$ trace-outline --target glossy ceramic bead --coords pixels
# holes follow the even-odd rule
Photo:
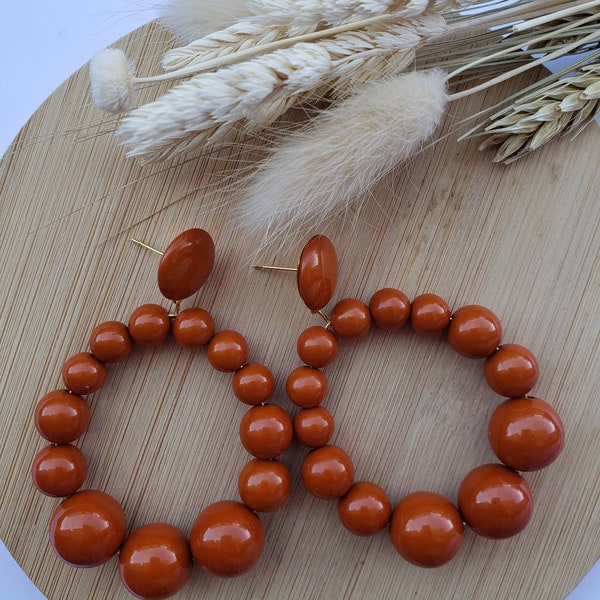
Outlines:
[[[40,451],[36,456],[33,462],[31,472],[34,483],[41,492],[49,496],[62,497],[70,495],[76,492],[84,482],[87,472],[87,461],[80,449],[70,444],[48,446]]]
[[[554,408],[541,399],[530,397],[510,399],[505,401],[496,408],[490,420],[488,434],[491,447],[499,460],[511,468],[521,471],[529,471],[541,469],[552,463],[561,452],[564,442],[564,427],[560,417]]]
[[[214,243],[210,235],[204,230],[195,228],[186,231],[177,236],[169,245],[162,256],[158,270],[158,285],[163,296],[174,301],[185,299],[198,291],[205,282],[213,268],[215,255]]]
[[[291,476],[287,467],[281,462],[277,460],[270,460],[254,459],[246,464],[240,472],[238,479],[238,490],[242,501],[250,510],[261,512],[269,512],[280,508],[288,499],[291,489]]]
[[[385,491],[379,486],[370,482],[363,481],[355,483],[347,493],[338,502],[338,515],[343,525],[354,534],[362,536],[372,535],[384,529],[389,522],[392,510],[390,501]]]
[[[241,420],[239,430],[241,441],[246,450],[257,458],[266,459],[275,458],[284,452],[290,445],[293,435],[293,425],[290,417],[283,409],[276,405],[268,404],[254,407],[248,410]]]
[[[232,386],[234,394],[241,402],[251,405],[257,405],[265,402],[270,398],[273,393],[275,384],[273,374],[265,365],[256,363],[249,363],[237,371],[234,375],[232,381]]]
[[[312,451],[304,458],[301,468],[301,478],[307,490],[313,495],[322,499],[337,499],[347,493],[353,484],[354,468],[351,458],[343,449],[333,445],[327,445]]]
[[[384,288],[377,291],[371,298],[369,304],[369,308],[373,321],[379,326],[385,328],[393,328],[402,327],[410,317],[411,307],[409,299],[402,291],[392,288]]]
[[[371,315],[369,309],[364,303],[356,299],[348,298],[340,301],[333,307],[330,317],[333,330],[339,336],[345,338],[358,338],[363,336],[370,330],[371,322]]]
[[[89,343],[91,351],[97,359],[105,363],[113,363],[122,361],[128,358],[134,344],[127,328],[123,323],[116,321],[107,321],[96,326],[93,330],[90,336]]]
[[[70,357],[63,366],[62,371],[62,378],[66,387],[74,393],[80,395],[92,394],[103,386],[106,380],[107,372],[105,365],[91,354],[86,352],[82,352]]]
[[[334,334],[323,327],[317,326],[313,326],[304,330],[300,335],[297,341],[297,351],[300,358],[303,362],[312,367],[319,368],[323,367],[331,363],[337,356],[339,347],[338,342]]]
[[[311,408],[303,409],[296,414],[294,418],[294,432],[297,440],[302,444],[308,447],[315,448],[326,445],[332,437],[334,429],[334,419],[330,412],[321,406]]]
[[[190,542],[192,553],[197,563],[210,572],[216,575],[226,577],[239,575],[249,570],[258,562],[264,547],[264,530],[260,520],[255,514],[242,503],[230,501],[220,501],[206,507],[198,516],[191,529]]]
[[[318,369],[306,366],[302,366],[293,370],[289,375],[286,381],[286,392],[289,399],[296,405],[302,408],[314,407],[320,404],[323,400],[327,392],[327,380],[325,375]]]
[[[532,352],[526,348],[517,344],[505,344],[492,354],[486,358],[484,365],[484,376],[489,386],[498,394],[508,397],[519,397],[528,394],[537,382],[539,375],[539,369],[537,361]]]
[[[50,524],[50,541],[56,553],[64,562],[77,567],[92,567],[104,563],[117,553],[123,542],[126,531],[126,521],[124,512],[119,503],[106,493],[94,490],[84,490],[76,493],[63,501],[54,512]]]
[[[131,336],[136,342],[145,345],[156,345],[160,344],[166,340],[170,332],[171,324],[169,314],[165,308],[156,304],[146,304],[139,307],[132,313],[128,322],[128,329]]]
[[[452,319],[448,329],[448,342],[455,351],[468,358],[484,358],[495,352],[500,344],[502,332],[500,321],[494,313],[485,307],[477,305],[468,305],[460,308],[452,315]]]
[[[248,354],[248,345],[245,339],[240,333],[230,330],[224,330],[216,334],[210,342],[207,348],[207,356],[210,363],[216,370],[224,372],[234,372],[241,368],[247,360]]]
[[[449,306],[443,298],[434,294],[425,293],[414,298],[411,305],[410,322],[412,328],[416,333],[423,334],[430,334],[440,333],[446,329],[450,322],[451,315]]]
[[[200,348],[207,344],[214,334],[215,328],[215,324],[213,318],[209,312],[201,308],[193,307],[181,311],[175,318],[172,324],[173,334],[176,341],[179,345],[189,348]]]
[[[458,552],[462,544],[464,532],[462,519],[456,507],[444,497],[434,493],[421,491],[406,496],[395,507],[392,516],[390,527],[391,540],[395,548],[402,557],[413,564],[423,567],[435,567],[443,565],[452,559]]]
[[[316,235],[305,245],[300,258],[297,274],[297,282],[299,294],[306,305],[310,310],[317,311],[325,307],[330,300],[336,288],[338,276],[338,264],[336,251],[331,241],[323,235]]]
[[[34,414],[35,425],[40,435],[50,442],[57,444],[65,444],[75,441],[86,431],[90,420],[90,410],[88,404],[81,396],[62,390],[55,390],[47,394],[38,402]]]
[[[131,532],[120,551],[118,568],[121,579],[128,591],[138,598],[155,600],[168,598],[180,591],[191,576],[193,562],[190,548],[186,537],[178,528],[166,523],[152,523],[140,527]]]
[[[468,525],[478,534],[487,537],[497,539],[508,538],[522,531],[530,520],[533,508],[533,500],[530,488],[524,479],[516,472],[503,465],[497,464],[485,464],[474,469],[466,476],[460,486],[458,494],[458,503],[461,514]]]

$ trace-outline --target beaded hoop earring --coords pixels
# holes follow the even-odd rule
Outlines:
[[[446,302],[435,294],[421,294],[410,303],[405,293],[393,288],[382,288],[372,296],[368,306],[358,299],[346,298],[334,305],[330,319],[322,312],[333,296],[338,276],[337,256],[331,241],[324,236],[315,236],[304,247],[297,270],[298,291],[306,306],[326,319],[326,326],[313,326],[303,331],[297,341],[297,352],[303,364],[292,371],[285,382],[288,398],[301,409],[294,417],[294,430],[297,439],[311,450],[304,458],[301,468],[302,481],[309,492],[318,498],[338,500],[338,514],[343,526],[357,535],[371,535],[388,527],[393,546],[405,560],[422,567],[440,566],[455,556],[462,543],[465,523],[479,535],[499,539],[515,535],[526,526],[532,514],[533,502],[531,490],[519,471],[533,471],[549,465],[560,453],[564,439],[564,428],[558,413],[545,401],[528,395],[537,381],[539,370],[536,358],[528,349],[516,344],[501,344],[502,329],[498,317],[487,308],[476,305],[463,306],[452,314]],[[445,332],[450,347],[465,357],[484,359],[484,377],[493,390],[506,398],[495,410],[489,422],[488,437],[492,449],[502,464],[484,464],[469,472],[458,488],[458,507],[440,494],[418,490],[402,498],[393,508],[387,493],[379,486],[367,481],[354,482],[354,465],[349,455],[340,447],[329,444],[334,428],[334,418],[321,404],[327,393],[327,378],[321,369],[334,361],[339,349],[338,338],[358,338],[367,334],[373,322],[382,328],[397,329],[409,322],[414,331],[421,334]],[[257,266],[260,270],[273,267]]]
[[[260,558],[264,545],[264,530],[256,511],[272,511],[284,504],[290,494],[291,478],[287,467],[276,458],[287,449],[294,435],[290,416],[276,404],[266,404],[274,389],[274,379],[270,370],[262,364],[247,363],[248,344],[240,333],[226,329],[215,334],[215,324],[210,312],[197,307],[180,310],[180,302],[199,290],[212,270],[215,254],[213,240],[205,230],[191,229],[179,234],[163,254],[158,271],[158,287],[164,296],[176,304],[173,315],[159,304],[145,304],[133,311],[127,326],[117,321],[109,321],[94,327],[89,340],[90,351],[74,355],[65,362],[61,373],[66,388],[50,392],[39,401],[34,414],[35,425],[40,434],[51,443],[37,454],[32,464],[32,477],[37,488],[46,495],[66,498],[55,510],[50,522],[50,542],[59,558],[75,567],[93,567],[104,563],[120,550],[118,570],[123,583],[130,592],[141,598],[165,598],[179,591],[190,577],[193,559],[207,571],[220,576],[232,576],[250,570]],[[242,502],[225,500],[214,503],[201,510],[192,527],[189,541],[179,529],[167,523],[154,523],[141,526],[126,536],[126,516],[119,502],[106,493],[92,489],[80,490],[86,476],[87,462],[82,452],[73,443],[88,429],[90,410],[83,396],[96,392],[105,383],[108,363],[123,361],[129,356],[134,342],[144,345],[156,345],[165,341],[171,331],[177,343],[188,348],[206,348],[207,359],[216,370],[233,373],[232,387],[235,396],[242,402],[252,406],[242,418],[239,430],[243,446],[255,457],[242,468],[238,478],[238,489]]]

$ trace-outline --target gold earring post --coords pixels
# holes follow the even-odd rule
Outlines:
[[[131,239],[132,242],[141,246],[158,254],[163,257],[164,253],[157,249],[152,247],[141,241],[134,238]]]
[[[272,270],[276,271],[297,272],[298,270],[299,269],[292,267],[284,267],[265,265],[253,265],[253,268],[257,270]]]

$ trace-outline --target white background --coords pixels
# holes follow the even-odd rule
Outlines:
[[[155,0],[20,0],[1,0],[0,17],[2,32],[0,39],[0,55],[2,59],[2,90],[0,94],[0,153],[1,155],[37,107],[70,75],[89,60],[92,55],[134,29],[157,16]],[[4,545],[0,543],[0,600],[40,600],[44,597],[36,590],[11,558]],[[600,560],[591,573],[570,596],[569,600],[600,600]]]

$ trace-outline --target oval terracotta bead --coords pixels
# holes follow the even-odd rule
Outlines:
[[[260,519],[242,503],[231,501],[221,501],[210,505],[200,512],[191,529],[190,542],[192,553],[197,563],[213,574],[224,577],[239,575],[251,569],[258,561],[264,548],[264,530]]]
[[[508,397],[519,397],[528,394],[537,382],[539,375],[539,368],[536,358],[530,350],[518,344],[505,344],[492,354],[486,358],[484,365],[484,376],[489,386],[498,394]]]
[[[208,344],[207,351],[207,357],[210,363],[216,370],[224,372],[234,372],[241,368],[247,360],[248,354],[248,345],[243,335],[235,331],[229,330],[224,330],[217,333]]]
[[[498,317],[490,310],[485,307],[477,305],[468,305],[460,308],[452,315],[452,319],[448,328],[448,342],[455,351],[468,358],[484,358],[496,351],[501,341],[502,329]]]
[[[212,315],[207,311],[201,308],[193,307],[180,311],[173,321],[172,325],[173,335],[177,343],[183,347],[192,348],[201,348],[207,344],[214,334],[215,328],[215,324]]]
[[[123,361],[129,357],[133,346],[133,342],[128,329],[123,323],[116,321],[107,321],[96,326],[92,331],[89,341],[90,348],[94,356],[104,363],[111,363]]]
[[[371,324],[371,315],[369,309],[364,303],[359,300],[351,298],[340,300],[333,308],[330,317],[333,330],[339,336],[345,338],[358,338],[363,336],[369,332]]]
[[[156,600],[168,598],[180,591],[191,576],[193,562],[190,548],[186,537],[178,528],[166,523],[154,523],[140,526],[129,534],[119,554],[119,574],[124,585],[130,593],[139,598]]]
[[[326,306],[335,292],[338,276],[338,264],[336,251],[332,243],[326,236],[316,235],[310,239],[303,249],[300,259],[297,272],[297,282],[299,294],[303,301],[310,310],[315,311],[320,310]]]
[[[323,327],[317,326],[313,326],[304,330],[300,335],[297,341],[297,351],[300,358],[303,362],[312,367],[321,368],[331,363],[337,357],[339,346],[338,342],[334,334]]]
[[[106,381],[107,371],[105,365],[91,354],[86,352],[81,352],[69,358],[64,364],[62,370],[62,378],[66,387],[74,393],[80,395],[85,395],[93,393],[102,387]]]
[[[393,288],[384,288],[377,291],[371,298],[369,304],[369,308],[373,321],[379,326],[383,328],[396,328],[401,327],[406,323],[409,318],[411,310],[410,302],[407,296],[400,290]]]
[[[413,299],[411,306],[410,321],[411,327],[416,333],[423,334],[431,334],[440,333],[446,329],[450,322],[451,314],[449,306],[444,299],[439,296],[434,294],[427,293],[419,295]]]
[[[478,534],[488,538],[501,539],[510,537],[522,531],[530,520],[533,508],[533,500],[530,488],[524,479],[517,473],[504,465],[496,464],[486,464],[473,469],[465,478],[460,486],[458,494],[458,503],[461,514],[468,525]]]
[[[160,291],[167,298],[174,301],[182,300],[197,292],[205,282],[213,268],[215,255],[215,249],[212,237],[204,230],[196,228],[182,232],[169,244],[162,257],[159,265],[157,278]]]
[[[281,462],[277,460],[271,460],[253,459],[242,468],[238,477],[238,490],[242,501],[249,509],[259,512],[269,512],[280,508],[288,499],[291,489],[291,476],[287,467]]]
[[[290,417],[283,409],[276,405],[268,404],[254,407],[248,410],[241,420],[239,430],[241,441],[246,450],[258,458],[265,459],[275,458],[284,452],[290,445],[293,435],[293,425]]]
[[[354,534],[362,536],[372,535],[384,529],[389,522],[392,511],[391,503],[385,491],[379,486],[370,482],[362,481],[354,484],[348,492],[338,502],[338,515],[343,525]]]
[[[244,366],[235,373],[232,379],[232,386],[234,394],[241,402],[251,405],[257,405],[266,402],[273,394],[275,383],[273,374],[265,365],[256,363],[249,363]]]
[[[80,488],[84,481],[87,473],[87,461],[80,449],[70,444],[48,446],[40,451],[36,456],[33,462],[31,471],[33,480],[38,490],[49,496],[58,497],[63,497],[73,494]]]
[[[441,495],[430,492],[421,491],[410,494],[402,499],[395,507],[392,516],[390,527],[390,533],[392,544],[402,557],[413,564],[423,567],[435,567],[443,565],[452,559],[458,552],[462,544],[464,533],[463,522],[458,510],[451,502]]]
[[[308,492],[321,499],[336,499],[347,493],[353,484],[354,468],[351,458],[343,449],[333,445],[327,445],[311,451],[304,459],[301,468],[301,478]]]
[[[76,493],[63,501],[54,512],[50,524],[50,539],[53,549],[64,562],[76,567],[92,567],[104,563],[117,553],[125,537],[126,529],[125,515],[119,503],[108,494],[95,490],[84,490]]]
[[[496,408],[490,420],[488,434],[491,447],[498,459],[511,468],[521,471],[531,471],[541,469],[552,463],[561,452],[564,442],[564,427],[561,419],[556,410],[543,400],[532,397],[510,399],[505,401]]]
[[[85,400],[79,395],[70,393],[64,390],[55,390],[47,394],[38,402],[34,414],[34,420],[36,428],[42,437],[54,444],[65,444],[75,441],[86,431],[90,421],[90,409]]]
[[[326,396],[328,386],[326,376],[318,369],[306,366],[301,366],[293,370],[289,375],[286,381],[286,392],[289,399],[296,405],[302,408],[314,407],[320,404]]]
[[[297,440],[302,444],[308,447],[315,448],[326,445],[332,437],[334,429],[334,419],[330,412],[321,406],[311,408],[303,409],[296,414],[294,418],[294,432]]]

